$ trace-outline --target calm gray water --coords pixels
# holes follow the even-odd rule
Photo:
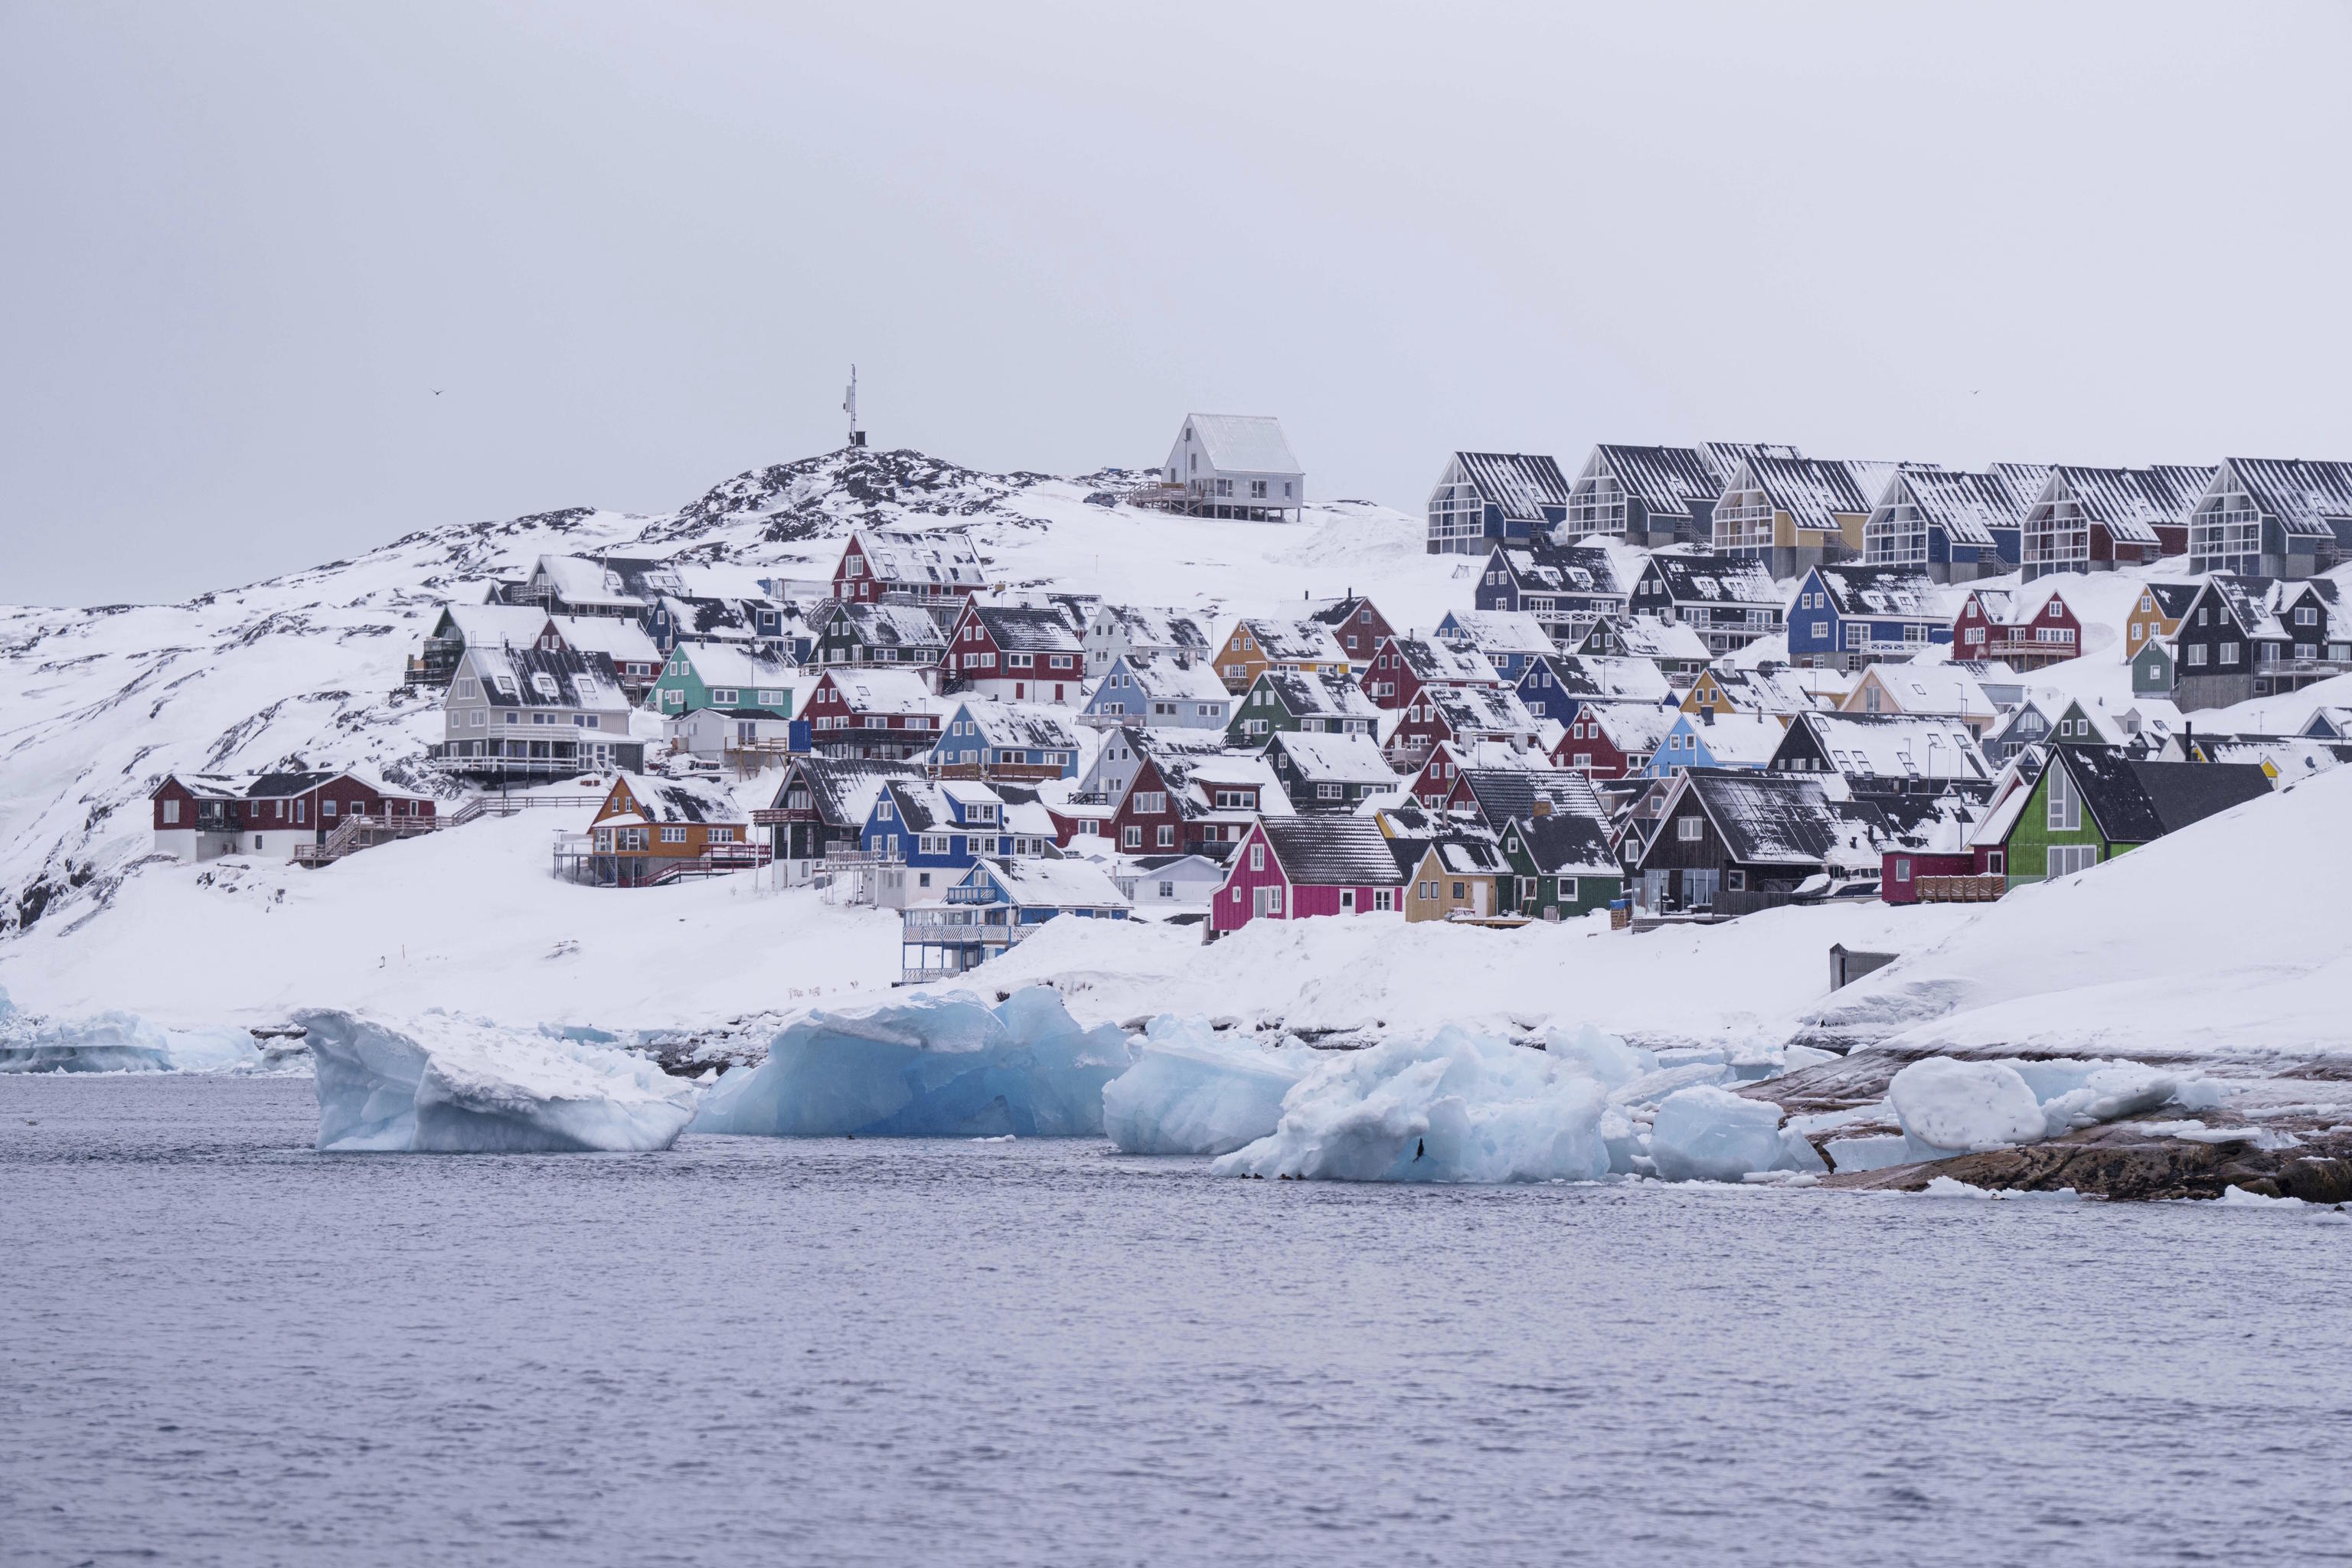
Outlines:
[[[1950,1201],[1627,1186],[1418,1191],[1213,1180],[1190,1163],[1121,1161],[1091,1143],[688,1142],[667,1156],[320,1157],[305,1080],[0,1078],[0,1558],[10,1563],[1462,1563],[2321,1561],[2345,1557],[2352,1365],[2341,1330],[2350,1226],[2334,1213]]]

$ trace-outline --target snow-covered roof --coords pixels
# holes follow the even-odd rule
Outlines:
[[[431,636],[444,638],[452,630],[467,647],[531,646],[541,637],[551,617],[540,606],[494,604],[454,605],[443,605]],[[614,625],[635,626],[632,623],[617,617],[584,617]],[[566,624],[574,617],[558,617],[559,624]]]
[[[731,644],[680,643],[673,649],[672,660],[684,660],[706,687],[788,689],[795,672],[794,667],[771,656],[757,653],[747,647]]]
[[[1578,709],[1577,721],[1599,724],[1605,738],[1622,753],[1636,755],[1650,753],[1683,716],[1678,710],[1654,703],[1639,701],[1586,702]]]
[[[1844,462],[1757,452],[1744,456],[1727,478],[1725,489],[1753,489],[1763,492],[1774,510],[1789,514],[1795,526],[1818,531],[1838,528],[1838,515],[1865,513],[1871,509],[1852,469]]]
[[[776,808],[787,807],[790,792],[796,784],[808,788],[811,807],[824,822],[835,826],[854,826],[866,820],[884,785],[894,780],[920,780],[923,769],[916,763],[807,755],[792,759],[772,804]]]
[[[1796,716],[1791,725],[1808,727],[1818,748],[1838,772],[1848,778],[1987,780],[1992,773],[1965,725],[1955,718],[1887,713],[1810,712]]]
[[[492,708],[564,708],[600,711],[629,709],[630,705],[611,659],[602,653],[585,653],[571,648],[551,651],[532,647],[468,647],[459,664],[460,671],[469,668],[479,680],[481,695]]]
[[[1450,611],[1437,628],[1436,637],[1443,641],[1488,656],[1516,654],[1549,654],[1557,646],[1538,617],[1526,612],[1457,610]]]
[[[1210,665],[1200,659],[1163,654],[1132,652],[1119,656],[1097,685],[1096,695],[1098,700],[1105,691],[1120,692],[1130,689],[1114,683],[1122,677],[1133,682],[1132,689],[1147,699],[1186,701],[1228,703],[1232,699]]]
[[[1498,546],[1522,586],[1568,593],[1616,595],[1621,593],[1613,560],[1608,549],[1594,545],[1559,545],[1539,536],[1524,546]]]
[[[1693,502],[1712,503],[1722,490],[1721,474],[1706,455],[1694,447],[1601,444],[1588,464],[1588,473],[1597,465],[1625,489],[1639,498],[1654,516],[1691,515]]]
[[[1953,593],[1939,588],[1924,569],[1886,565],[1842,563],[1815,566],[1814,572],[1832,600],[1832,607],[1843,616],[1853,617],[1927,619],[1943,625],[1952,618],[1948,604]]]
[[[1664,549],[1651,555],[1644,569],[1645,575],[1654,574],[1663,586],[1667,597],[1677,604],[1783,606],[1786,598],[1761,562],[1751,559]]]
[[[726,789],[716,782],[694,777],[673,778],[625,773],[619,775],[594,820],[598,824],[609,822],[641,822],[648,825],[675,824],[742,825],[749,819]]]
[[[1459,647],[1428,638],[1397,637],[1390,639],[1384,651],[1391,654],[1424,685],[1498,685],[1501,678],[1487,659],[1466,644]]]
[[[2328,460],[2231,458],[2213,480],[2212,489],[2219,490],[2227,478],[2234,478],[2238,489],[2289,536],[2335,540],[2352,534],[2352,462]]]
[[[1876,835],[1882,821],[1874,807],[1830,799],[1817,780],[1792,774],[1696,769],[1681,773],[1664,815],[1673,816],[1676,799],[1685,793],[1697,800],[1718,831],[1733,861],[1766,865],[1830,865],[1850,855],[1874,861]]]
[[[1324,814],[1267,818],[1257,826],[1289,880],[1297,885],[1391,886],[1406,880],[1378,824],[1370,818],[1356,815]]]
[[[2116,542],[2152,545],[2160,542],[2156,527],[2183,522],[2188,507],[2211,479],[2215,468],[2167,466],[2136,469],[2056,465],[2027,511],[2026,526],[2032,527],[2051,520],[2059,502],[2073,500],[2084,521],[2104,525]]]
[[[1608,631],[1622,646],[1626,656],[1652,659],[1707,662],[1710,651],[1695,629],[1685,622],[1667,623],[1647,616],[1636,616],[1606,622]]]
[[[1010,904],[1026,908],[1124,910],[1129,903],[1109,877],[1098,867],[1073,858],[985,858],[976,861],[961,880],[969,887],[983,879],[993,883]]]
[[[1288,713],[1295,717],[1357,718],[1376,721],[1383,713],[1351,679],[1322,672],[1311,673],[1285,668],[1273,668],[1261,672],[1257,684],[1266,687]]]
[[[983,604],[974,601],[971,611],[1000,649],[1009,652],[1082,653],[1081,641],[1060,609]]]
[[[1994,531],[2020,528],[2029,498],[2019,496],[2000,471],[1970,472],[1908,466],[1899,469],[1890,479],[1875,510],[1889,510],[1906,496],[1928,524],[1942,529],[1953,543],[1990,549],[1996,543]]]
[[[1110,604],[1107,602],[1097,606],[1093,622],[1094,629],[1106,633],[1115,627],[1123,633],[1129,648],[1152,652],[1206,654],[1211,648],[1207,629],[1196,616],[1170,609]]]
[[[1268,748],[1280,752],[1303,780],[1312,783],[1374,784],[1387,788],[1397,781],[1377,741],[1368,734],[1283,731],[1275,732]]]
[[[626,617],[602,616],[554,616],[547,618],[566,645],[584,652],[600,652],[615,661],[659,665],[662,657],[656,644],[636,621]]]
[[[1682,723],[1717,764],[1763,766],[1785,740],[1788,726],[1775,714],[1730,712],[1718,715],[1710,722],[1700,714],[1682,714]]]
[[[949,638],[933,616],[916,605],[838,601],[822,616],[825,631],[845,630],[865,647],[875,647],[914,648],[927,660],[945,651]]]
[[[948,729],[942,731],[940,748],[950,749],[959,738],[952,733],[954,722],[969,722],[979,739],[990,747],[1077,749],[1078,738],[1064,710],[1039,704],[997,701],[966,701],[957,709]]]
[[[1504,842],[1522,846],[1543,875],[1620,875],[1622,869],[1612,851],[1606,822],[1582,814],[1555,813],[1515,821],[1502,830]]]
[[[1998,716],[2000,710],[1987,696],[1979,681],[1966,668],[1948,663],[1889,662],[1870,666],[1842,704],[1845,711],[1858,711],[1857,704],[1866,700],[1865,689],[1875,686],[1893,705],[1895,711],[1905,714],[1957,717],[1988,721]]]
[[[1257,652],[1276,664],[1313,664],[1339,665],[1349,661],[1330,627],[1312,619],[1295,621],[1253,617],[1241,620],[1238,626],[1248,633]]]
[[[910,671],[838,668],[826,670],[821,680],[831,680],[851,708],[857,711],[903,714],[944,712],[950,704],[931,694],[921,677]]]
[[[1532,738],[1537,732],[1537,721],[1513,689],[1504,687],[1434,687],[1424,691],[1420,700],[1433,708],[1454,736],[1466,739],[1492,736],[1520,736]]]
[[[550,554],[540,556],[533,574],[556,596],[572,605],[601,605],[627,609],[643,608],[646,599],[625,589],[616,574],[603,563],[574,556]]]
[[[1553,457],[1538,455],[1457,451],[1453,458],[1484,501],[1499,509],[1506,518],[1522,522],[1542,523],[1545,507],[1564,508],[1569,497],[1570,482]]]
[[[1672,683],[1654,661],[1639,658],[1592,653],[1579,653],[1548,657],[1540,662],[1561,694],[1574,698],[1655,704],[1666,702],[1673,691]]]
[[[1572,815],[1605,821],[1608,815],[1586,773],[1553,765],[1539,752],[1515,753],[1505,766],[1490,765],[1496,759],[1480,754],[1486,748],[1475,748],[1461,767],[1461,775],[1477,805],[1481,816],[1490,825],[1554,815]]]
[[[851,536],[866,560],[868,575],[888,586],[907,584],[919,588],[948,587],[976,591],[985,584],[985,574],[972,541],[961,531],[916,534],[859,531]]]
[[[1188,415],[1186,422],[1214,469],[1228,474],[1262,474],[1278,477],[1299,477],[1303,472],[1276,418],[1271,416],[1202,414]]]

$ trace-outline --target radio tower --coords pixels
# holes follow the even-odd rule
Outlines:
[[[858,426],[856,411],[856,368],[853,363],[851,376],[842,408],[849,416],[848,445],[852,447],[863,447],[866,444],[866,434]]]

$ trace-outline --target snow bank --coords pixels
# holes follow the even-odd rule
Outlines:
[[[1888,1099],[1917,1160],[2033,1142],[2152,1110],[2172,1100],[2181,1085],[2174,1076],[2136,1062],[2068,1058],[2032,1061],[2015,1058],[1982,1061],[1937,1057],[1914,1062],[1894,1075]]]
[[[519,1032],[442,1014],[431,1014],[402,1028],[345,1012],[316,1011],[301,1015],[315,1060],[320,1151],[425,1152],[644,1152],[668,1149],[694,1116],[693,1086],[665,1076],[650,1060],[608,1047],[541,1032]]]
[[[1211,1168],[1217,1174],[1360,1181],[1494,1182],[1599,1179],[1611,1168],[1600,1125],[1606,1100],[1603,1086],[1584,1066],[1449,1026],[1424,1039],[1398,1039],[1328,1060],[1286,1095],[1279,1121],[1270,1134],[1222,1157]]]
[[[1286,1094],[1318,1065],[1318,1053],[1301,1045],[1267,1047],[1235,1031],[1219,1035],[1203,1017],[1183,1020],[1164,1015],[1152,1021],[1134,1065],[1103,1089],[1104,1131],[1123,1152],[1148,1154],[1223,1154],[1271,1133],[1278,1124]]]
[[[816,1013],[782,1031],[760,1067],[726,1073],[706,1096],[694,1131],[784,1137],[861,1136],[1099,1135],[1104,1131],[1105,1086],[1130,1067],[1127,1036],[1114,1025],[1080,1027],[1050,987],[1025,987],[992,1009],[968,994],[919,995],[860,1014]]]
[[[0,1072],[220,1071],[247,1069],[260,1064],[264,1056],[247,1031],[226,1027],[168,1030],[137,1015],[115,1009],[79,1018],[50,1019],[17,1013],[5,990],[0,990]]]
[[[1822,1172],[1827,1167],[1807,1141],[1781,1127],[1781,1109],[1771,1102],[1744,1098],[1723,1088],[1698,1084],[1675,1091],[1659,1105],[1652,1128],[1650,1155],[1658,1175],[1666,1180],[1738,1181],[1747,1174],[1780,1170]]]

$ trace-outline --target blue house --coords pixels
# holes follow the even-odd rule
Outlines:
[[[1490,552],[1474,595],[1474,608],[1533,615],[1557,638],[1602,615],[1622,615],[1626,609],[1627,595],[1618,584],[1609,551],[1598,545],[1558,545],[1540,534],[1521,545],[1496,544]]]
[[[935,902],[907,908],[902,915],[902,965],[904,984],[957,976],[1007,951],[1048,921],[1058,918],[1127,920],[1130,910],[1129,901],[1101,868],[1081,861],[1062,859],[1026,860],[990,858],[978,861]]]
[[[1907,467],[1895,470],[1864,525],[1865,564],[1925,570],[1937,583],[1965,582],[2016,570],[2020,563],[2022,520],[2034,497],[2021,493],[2003,473],[1919,469]]]
[[[897,908],[938,898],[982,857],[1044,853],[1041,845],[1017,841],[1008,829],[1006,804],[989,784],[967,780],[890,780],[879,791],[860,834],[860,848],[878,864],[877,897],[882,905]]]
[[[1557,652],[1558,646],[1541,622],[1527,613],[1475,611],[1449,611],[1433,632],[1434,639],[1452,647],[1482,655],[1507,684],[1517,684],[1534,660]]]
[[[1035,783],[1077,775],[1078,739],[1065,709],[1035,703],[965,700],[957,707],[926,760],[938,777],[976,777],[993,782]]]
[[[1545,537],[1567,517],[1570,485],[1555,459],[1546,455],[1454,452],[1427,502],[1427,552],[1484,554],[1491,541],[1523,544],[1536,537]]]
[[[1658,778],[1694,767],[1759,771],[1767,766],[1785,739],[1788,727],[1774,714],[1684,712],[1668,730],[1637,776]]]
[[[1653,659],[1603,655],[1550,654],[1528,660],[1514,689],[1536,719],[1570,724],[1584,701],[1665,703],[1673,700],[1673,686]]]
[[[1884,658],[1908,658],[1931,644],[1950,644],[1953,612],[1923,566],[1850,564],[1814,565],[1801,579],[1797,597],[1787,615],[1790,661],[1801,667],[1853,670]]]

